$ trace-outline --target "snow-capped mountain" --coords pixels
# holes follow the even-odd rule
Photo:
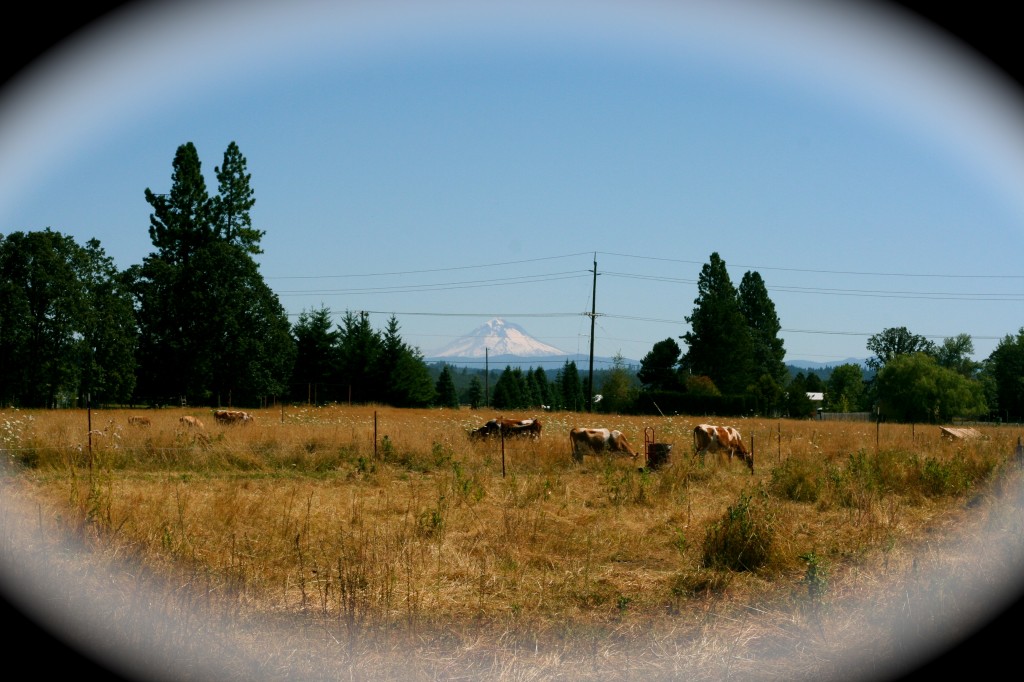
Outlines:
[[[565,351],[544,343],[529,335],[523,327],[499,318],[494,318],[462,337],[433,352],[426,354],[427,360],[455,358],[483,358],[488,354],[493,357],[513,356],[526,358],[548,356],[566,356]]]

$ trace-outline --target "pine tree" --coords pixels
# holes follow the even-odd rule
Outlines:
[[[172,396],[199,402],[253,402],[285,390],[295,356],[287,315],[276,296],[265,283],[252,256],[258,249],[259,233],[248,228],[252,196],[244,160],[234,143],[228,148],[223,169],[217,169],[223,195],[209,199],[197,151],[191,142],[179,146],[173,163],[172,186],[168,195],[159,195],[146,188],[145,197],[152,207],[149,232],[156,251],[127,273],[135,298],[140,331],[139,360],[139,389],[152,400],[161,401]]]
[[[368,313],[346,310],[339,326],[339,378],[348,401],[362,403],[378,400],[386,400],[385,394],[390,385],[388,378],[397,371],[401,353],[400,341],[397,336],[397,330],[391,339],[388,358],[382,370],[380,360],[383,345],[380,335],[371,328]]]
[[[691,330],[682,337],[688,347],[680,364],[690,375],[707,375],[724,394],[742,394],[752,380],[753,362],[753,347],[750,330],[740,307],[738,294],[729,277],[724,260],[716,253],[712,253],[708,264],[703,266],[698,281],[698,294],[692,314],[684,319],[691,325]]]
[[[336,373],[339,332],[332,329],[333,325],[330,309],[322,305],[319,309],[302,311],[292,329],[292,335],[295,341],[296,357],[291,377],[292,397],[311,402],[325,402],[342,398],[325,385],[336,381]]]
[[[753,377],[769,376],[776,384],[784,384],[788,372],[784,360],[785,356],[784,341],[778,336],[781,327],[774,304],[769,297],[765,284],[759,273],[749,271],[744,274],[738,290],[740,309],[746,320],[751,334],[753,357]]]
[[[683,386],[678,369],[678,365],[682,351],[676,341],[672,337],[656,343],[650,352],[646,354],[642,360],[640,369],[637,373],[637,377],[647,389],[657,391],[676,391],[681,390]]]
[[[482,403],[483,397],[483,389],[479,377],[473,376],[470,381],[469,387],[467,393],[467,401],[472,409],[475,410],[479,408]]]
[[[546,372],[543,368],[538,366],[533,372],[534,382],[537,388],[539,404],[549,406],[553,403],[550,393],[550,387]]]
[[[149,188],[145,189],[144,196],[153,209],[150,219],[149,235],[159,258],[172,265],[186,264],[196,251],[212,241],[215,237],[211,224],[211,214],[212,206],[201,169],[198,153],[193,143],[189,142],[178,147],[172,166],[172,185],[169,194],[154,194]]]
[[[576,411],[584,410],[587,406],[587,403],[575,361],[566,361],[560,373],[560,385],[562,397],[562,407],[567,410]]]
[[[435,386],[436,398],[436,403],[438,406],[458,409],[459,405],[459,399],[449,367],[446,364],[442,369]]]
[[[494,387],[491,399],[492,406],[498,409],[517,409],[521,407],[523,398],[522,393],[521,383],[516,377],[511,366],[507,366],[499,377]]]
[[[247,164],[236,143],[232,141],[228,146],[224,154],[222,165],[215,168],[218,185],[218,194],[213,200],[211,206],[213,228],[216,237],[229,243],[239,245],[247,254],[256,255],[263,253],[259,242],[266,233],[252,227],[250,211],[255,203],[254,192],[250,185],[251,175],[247,171]]]

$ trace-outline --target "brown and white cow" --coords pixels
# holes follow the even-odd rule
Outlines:
[[[747,449],[742,440],[740,432],[735,427],[706,424],[699,424],[694,429],[695,455],[699,455],[703,464],[706,453],[711,452],[722,452],[727,454],[730,462],[734,455],[741,458],[753,473],[753,455]]]
[[[186,415],[179,418],[180,423],[189,428],[203,429],[204,425],[202,421],[198,418],[190,415]]]
[[[480,427],[470,432],[470,437],[476,439],[488,438],[493,436],[514,437],[525,436],[539,438],[541,434],[542,424],[538,419],[528,419],[516,420],[499,418],[490,420]]]
[[[605,452],[617,452],[626,454],[635,459],[639,454],[631,446],[625,436],[621,431],[604,428],[594,428],[576,427],[571,429],[569,435],[572,455],[574,460],[581,461],[586,450],[594,454],[601,454]]]
[[[149,417],[141,416],[137,415],[133,415],[128,417],[128,423],[133,426],[142,427],[147,427],[151,425],[151,421]]]
[[[252,421],[252,416],[247,412],[239,410],[226,410],[220,409],[213,412],[214,417],[217,422],[223,424],[229,424],[244,423]]]

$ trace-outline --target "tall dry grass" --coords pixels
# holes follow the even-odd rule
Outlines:
[[[120,595],[152,590],[165,622],[191,626],[159,625],[161,638],[203,658],[182,632],[212,621],[232,640],[218,649],[223,678],[446,678],[465,674],[496,679],[686,677],[697,679],[842,676],[872,677],[959,633],[979,614],[978,584],[996,588],[1001,574],[1019,560],[1013,540],[1001,547],[993,566],[977,561],[978,545],[948,555],[944,546],[983,537],[963,530],[977,524],[1004,537],[1021,538],[1020,474],[1014,454],[1019,433],[1011,427],[981,427],[982,439],[946,443],[935,426],[753,419],[733,420],[756,455],[753,475],[740,460],[692,458],[692,428],[706,418],[613,416],[558,413],[536,415],[544,422],[541,440],[471,441],[467,433],[495,415],[490,411],[288,406],[254,411],[254,423],[222,426],[206,410],[146,410],[149,426],[133,426],[123,410],[0,413],[0,439],[10,464],[5,487],[32,505],[36,530],[24,544],[44,551],[58,538],[75,538],[93,559],[130,563],[115,582]],[[580,465],[570,455],[568,431],[577,425],[620,428],[640,452],[649,441],[673,445],[668,465],[653,471],[625,456],[587,456]],[[166,651],[149,656],[180,679],[203,677]],[[134,638],[147,614],[126,605],[114,610]],[[895,596],[930,615],[923,623],[909,617]],[[201,418],[206,428],[189,428],[179,421],[185,413]]]

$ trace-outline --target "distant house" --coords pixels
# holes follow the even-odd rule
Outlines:
[[[807,399],[813,404],[818,420],[822,419],[823,409],[824,393],[820,392],[806,392]]]

